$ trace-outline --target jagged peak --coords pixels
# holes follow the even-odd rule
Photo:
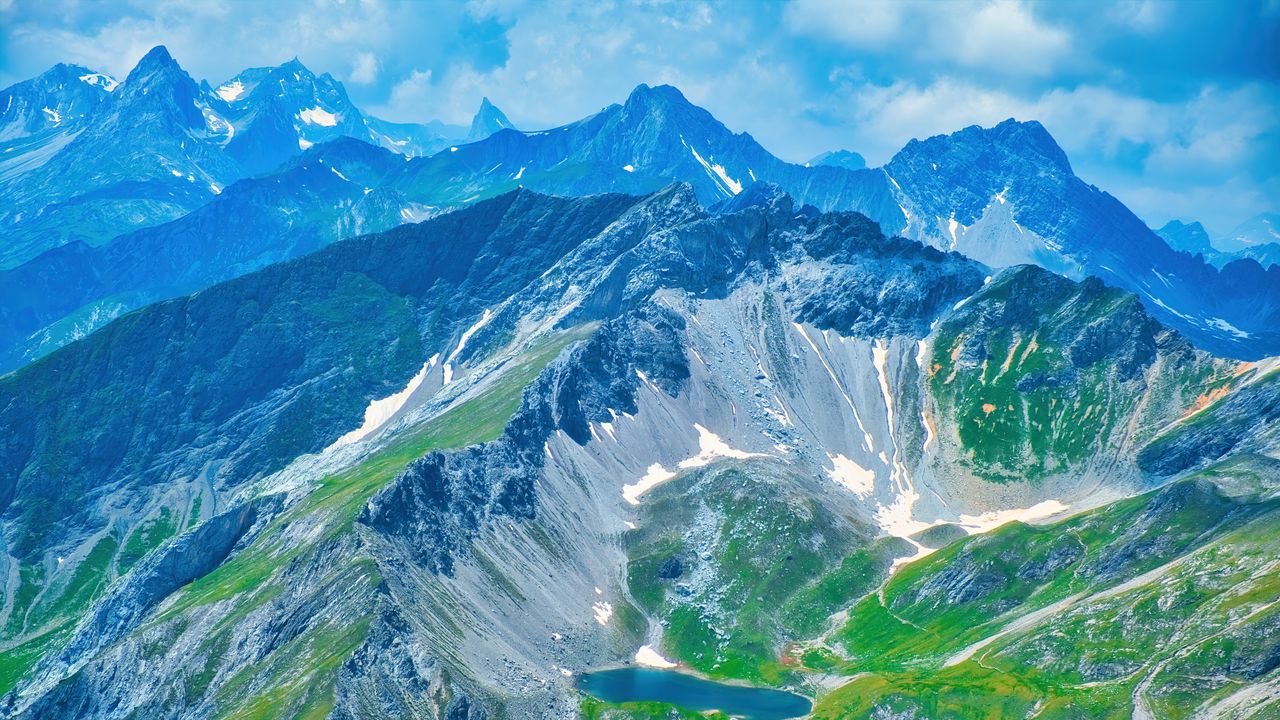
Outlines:
[[[739,193],[730,197],[713,208],[714,214],[729,214],[741,211],[751,207],[758,207],[767,209],[780,204],[785,204],[789,213],[794,200],[775,183],[763,181],[757,181],[748,185]]]
[[[315,74],[306,66],[301,62],[297,56],[294,57],[278,66],[276,69],[281,71],[297,73],[301,75],[312,76]]]
[[[674,86],[666,84],[651,86],[642,82],[634,88],[627,98],[626,105],[630,106],[642,104],[647,105],[662,102],[689,106],[693,105],[683,94],[679,89]]]
[[[503,129],[514,129],[514,126],[501,110],[494,105],[486,95],[482,100],[478,110],[473,118],[467,138],[467,142],[474,142],[485,138]]]
[[[1020,121],[1010,117],[990,128],[972,125],[950,134],[933,136],[923,140],[913,139],[889,161],[891,165],[907,162],[920,157],[935,160],[949,153],[952,149],[963,147],[1013,157],[1020,164],[1035,166],[1037,160],[1047,162],[1064,174],[1074,174],[1065,153],[1045,127],[1038,121]]]
[[[0,90],[0,93],[9,92],[20,87],[35,87],[52,85],[66,82],[88,76],[106,78],[108,86],[114,87],[116,81],[109,76],[80,65],[59,62],[38,75],[15,83]]]
[[[184,96],[189,95],[193,97],[198,93],[198,85],[170,54],[165,46],[157,45],[145,55],[129,73],[123,85],[127,95],[148,94],[149,88],[156,85],[173,87],[176,94]]]
[[[165,45],[156,45],[142,57],[129,74],[129,79],[159,70],[168,69],[181,69],[176,61],[169,52]]]

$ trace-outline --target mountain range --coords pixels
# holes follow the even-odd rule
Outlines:
[[[204,148],[200,167],[157,168],[148,181],[129,180],[97,193],[111,209],[98,216],[89,192],[70,202],[0,214],[17,222],[3,285],[14,289],[0,303],[0,368],[15,368],[142,304],[192,291],[357,232],[382,230],[519,187],[570,196],[602,191],[647,193],[674,181],[689,182],[704,205],[723,202],[754,182],[767,182],[822,210],[859,210],[887,231],[962,253],[996,268],[1031,262],[1078,279],[1092,275],[1141,295],[1152,313],[1208,349],[1251,360],[1280,350],[1280,272],[1243,257],[1217,268],[1188,249],[1173,248],[1112,197],[1076,178],[1061,150],[1040,124],[1009,121],[991,129],[974,128],[909,144],[881,169],[855,169],[857,161],[793,165],[777,159],[746,134],[734,134],[672,87],[640,87],[625,101],[581,121],[547,131],[521,133],[485,98],[468,137],[488,137],[403,161],[394,150],[432,148],[386,134],[386,125],[361,116],[332,77],[313,75],[297,62],[246,71],[213,91],[196,87],[161,47],[145,57],[121,87],[150,82],[153,64],[172,80],[170,115],[187,100],[192,123],[234,128],[216,136],[216,151],[187,141],[191,129],[130,135],[133,150],[168,158],[166,147]],[[84,185],[67,166],[93,168],[80,154],[112,155],[79,139],[57,154],[61,169],[16,179],[15,198],[27,187],[40,198],[83,192]],[[266,185],[301,199],[299,204],[259,194]],[[212,178],[203,165],[221,166],[223,182],[197,183],[195,177]],[[224,180],[279,163],[279,167],[228,186]],[[306,167],[326,164],[335,177],[320,182]],[[122,187],[135,188],[148,199],[115,200]],[[392,150],[384,153],[353,147],[347,137]],[[104,110],[102,136],[120,139]],[[182,248],[188,243],[224,249],[216,253]],[[125,207],[138,222],[119,222]],[[73,189],[49,190],[50,181]]]
[[[667,86],[638,86],[623,103],[556,129],[520,132],[486,97],[470,129],[389,125],[359,112],[337,81],[296,63],[249,70],[218,86],[195,82],[159,47],[121,82],[68,65],[4,91],[5,177],[6,268],[0,273],[0,324],[6,374],[0,376],[0,715],[17,718],[728,718],[683,707],[680,697],[600,698],[583,679],[635,668],[791,693],[814,718],[1268,718],[1280,709],[1280,585],[1280,357],[1280,269],[1245,257],[1214,267],[1203,227],[1170,223],[1156,234],[1112,196],[1082,181],[1043,125],[1014,121],[911,142],[879,169],[847,150],[788,164]]]
[[[1173,248],[1203,255],[1209,262],[1221,267],[1235,260],[1244,258],[1253,259],[1265,267],[1280,265],[1280,216],[1275,213],[1261,213],[1239,225],[1224,237],[1211,241],[1207,232],[1200,223],[1194,221],[1186,224],[1176,220],[1171,221],[1156,232]]]
[[[363,115],[350,101],[342,85],[327,74],[316,76],[295,59],[278,67],[249,69],[215,89],[206,82],[197,84],[160,45],[145,55],[122,83],[79,67],[59,65],[35,79],[3,90],[6,110],[0,116],[3,184],[6,200],[0,218],[7,240],[0,256],[0,267],[13,267],[54,248],[77,242],[95,248],[126,232],[171,221],[214,199],[231,183],[272,171],[313,145],[340,137],[354,137],[410,155],[433,152],[466,135],[466,129],[439,124],[421,125],[390,123]],[[487,119],[496,111],[486,103],[480,115]]]

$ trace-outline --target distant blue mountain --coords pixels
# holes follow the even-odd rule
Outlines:
[[[449,146],[429,157],[400,158],[339,136],[373,127],[348,125],[358,113],[335,82],[290,62],[280,68],[260,69],[202,95],[212,113],[227,120],[241,139],[255,137],[284,155],[314,138],[319,144],[278,171],[234,185],[200,210],[151,231],[122,234],[99,252],[91,241],[35,260],[0,279],[0,283],[46,288],[39,293],[14,291],[0,301],[0,368],[19,365],[88,332],[117,314],[161,298],[187,292],[317,248],[351,233],[379,231],[524,186],[550,194],[650,193],[674,181],[688,182],[704,207],[721,205],[761,181],[818,210],[857,210],[880,224],[884,231],[963,253],[994,268],[1030,262],[1075,278],[1093,275],[1138,294],[1153,314],[1210,350],[1247,359],[1280,352],[1280,269],[1268,271],[1249,259],[1217,269],[1194,255],[1172,249],[1116,199],[1076,177],[1064,152],[1039,123],[1011,121],[910,143],[883,168],[855,170],[839,165],[802,166],[777,159],[746,133],[734,133],[671,86],[638,86],[624,102],[566,126],[530,133],[505,128],[478,142]],[[485,102],[473,126],[501,115]],[[263,83],[283,90],[263,96]]]
[[[504,129],[514,129],[514,125],[508,120],[504,113],[491,103],[488,97],[484,97],[477,113],[474,117],[468,134],[466,138],[466,142],[475,142],[486,138],[494,133]]]
[[[1201,223],[1195,221],[1184,223],[1178,220],[1171,220],[1159,229],[1155,231],[1172,249],[1193,254],[1201,254],[1208,258],[1216,252],[1211,242],[1208,234]]]
[[[1219,250],[1210,261],[1221,266],[1236,259],[1253,259],[1265,266],[1280,265],[1280,213],[1261,213],[1242,223],[1225,236],[1216,240],[1215,245]]]
[[[148,53],[126,79],[86,113],[74,138],[54,150],[44,163],[17,175],[0,186],[4,202],[0,210],[0,228],[6,240],[0,248],[0,267],[14,265],[50,248],[72,241],[100,244],[129,229],[175,218],[201,205],[244,172],[221,148],[230,137],[230,126],[196,83],[177,65],[162,46]]]
[[[847,150],[836,150],[822,153],[808,161],[807,165],[814,166],[831,166],[840,167],[851,170],[861,170],[867,167],[865,159],[861,154]]]
[[[1230,357],[1255,358],[1280,352],[1280,267],[1267,270],[1252,260],[1236,260],[1219,269],[1191,253],[1175,251],[1116,198],[1074,176],[1066,155],[1040,123],[1008,120],[990,129],[971,127],[952,134],[909,143],[883,169],[900,203],[905,223],[902,233],[940,248],[956,250],[994,267],[1030,262],[1076,279],[1092,275],[1138,295],[1151,313],[1207,349]]]
[[[1216,245],[1219,250],[1226,252],[1244,251],[1261,246],[1271,244],[1280,244],[1280,213],[1265,212],[1257,215],[1240,224],[1224,237],[1217,240]]]
[[[387,122],[365,114],[352,103],[342,84],[327,73],[316,75],[295,58],[284,65],[246,70],[211,91],[227,105],[227,116],[235,129],[235,137],[227,145],[228,150],[252,175],[276,169],[286,160],[315,145],[340,137],[356,138],[404,155],[414,156],[431,154],[463,141],[464,136],[478,140],[510,125],[503,114],[485,98],[472,124],[469,137],[465,128],[435,121],[425,124]]]
[[[74,137],[117,85],[114,79],[81,66],[60,63],[39,76],[16,84],[0,91],[0,182],[16,176],[41,164]]]
[[[0,141],[9,141],[54,129],[64,130],[79,127],[117,85],[114,79],[81,66],[59,63],[37,77],[18,83],[0,91]]]
[[[133,230],[174,220],[205,204],[236,180],[272,172],[313,145],[342,137],[354,137],[409,156],[430,153],[459,142],[467,130],[437,122],[426,125],[386,122],[363,115],[351,102],[342,85],[328,74],[317,76],[295,59],[278,67],[249,69],[216,88],[194,81],[161,45],[148,52],[122,83],[83,67],[60,65],[38,77],[0,91],[0,207],[0,268],[16,266],[44,251],[74,242],[96,247]],[[486,117],[502,114],[490,104]]]

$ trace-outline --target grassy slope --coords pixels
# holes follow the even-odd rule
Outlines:
[[[817,718],[868,718],[876,707],[918,712],[929,718],[995,718],[1008,716],[1127,718],[1133,713],[1133,692],[1149,674],[1156,677],[1141,693],[1157,717],[1187,718],[1199,703],[1224,696],[1251,679],[1230,668],[1275,652],[1276,638],[1266,638],[1263,623],[1277,616],[1274,559],[1280,550],[1280,502],[1218,499],[1220,506],[1206,509],[1202,497],[1157,518],[1150,531],[1156,542],[1148,545],[1130,530],[1152,516],[1161,490],[1044,527],[1013,524],[985,536],[966,539],[904,569],[886,585],[882,598],[873,594],[859,603],[832,642],[847,661],[839,670],[853,679],[821,700],[814,712]],[[980,598],[958,601],[931,592],[943,577],[962,588],[958,568],[978,570],[970,578],[995,577],[994,589]],[[1085,554],[1037,580],[1028,580],[1026,569],[1046,566],[1045,557],[1057,538],[1076,538]],[[1056,609],[1038,622],[995,640],[962,662],[948,666],[946,660],[976,641],[993,637],[1017,618],[1050,606]],[[1122,555],[1126,543],[1149,549],[1120,563],[1118,573],[1098,572]],[[1114,588],[1155,568],[1165,569],[1118,593]],[[1077,601],[1053,605],[1079,593]]]
[[[238,618],[285,591],[278,573],[292,563],[318,552],[323,541],[349,532],[357,514],[371,496],[398,475],[409,462],[434,450],[462,447],[495,439],[519,405],[522,391],[566,345],[586,335],[588,328],[560,335],[520,357],[488,390],[400,437],[360,465],[323,480],[311,495],[276,521],[247,549],[209,575],[191,584],[159,620],[173,617],[210,603],[231,599],[237,608],[205,642],[212,645],[228,641]],[[240,672],[217,691],[219,716],[233,718],[324,717],[332,706],[334,670],[366,636],[368,618],[352,617],[349,623],[306,633]],[[336,570],[328,587],[315,590],[320,596],[331,590],[371,595],[379,580],[373,560],[358,554],[347,566]],[[312,521],[322,516],[324,529],[317,542],[300,547],[286,545],[283,539],[290,524]],[[251,678],[256,682],[250,691],[244,687]]]
[[[485,442],[496,438],[519,406],[523,389],[569,344],[588,335],[595,328],[586,326],[561,334],[535,347],[512,362],[486,391],[431,420],[405,432],[357,466],[320,480],[305,499],[273,522],[254,542],[209,574],[180,589],[143,630],[172,622],[174,632],[184,629],[191,616],[216,603],[230,602],[232,608],[200,644],[208,655],[207,667],[188,678],[178,697],[192,703],[208,689],[220,670],[220,650],[229,642],[236,621],[281,594],[284,588],[279,573],[291,563],[314,557],[321,543],[350,531],[353,520],[368,499],[402,471],[409,462],[432,451]],[[353,617],[350,624],[323,627],[275,650],[260,663],[242,671],[217,691],[224,717],[279,717],[282,712],[301,717],[332,704],[333,669],[364,639],[368,621]],[[92,601],[100,597],[117,574],[122,573],[177,531],[176,517],[198,517],[198,508],[176,514],[165,507],[130,533],[122,547],[112,534],[104,537],[80,566],[66,588],[53,599],[42,599],[27,614],[26,628],[45,628],[23,643],[0,654],[0,694],[13,687],[44,654],[60,648]],[[327,578],[329,589],[370,593],[380,579],[371,560],[358,557],[339,567]],[[24,582],[17,597],[29,604],[44,580],[39,566],[24,567]],[[312,543],[297,546],[286,535],[291,526],[321,524],[323,530]]]
[[[1074,340],[1094,324],[1109,322],[1132,311],[1133,296],[1111,289],[1095,294],[1084,293],[1075,285],[1075,293],[1058,299],[1027,321],[993,327],[977,338],[967,315],[941,324],[926,371],[928,392],[944,419],[941,426],[954,429],[964,453],[960,459],[977,475],[991,481],[1036,480],[1086,463],[1117,441],[1117,432],[1128,429],[1146,435],[1182,411],[1198,394],[1204,400],[1224,392],[1233,380],[1237,364],[1195,356],[1158,359],[1139,382],[1117,370],[1118,356],[1109,354],[1078,368],[1063,338]],[[996,282],[972,303],[986,307],[1016,303],[1018,294],[1027,292],[1013,276]]]
[[[817,636],[826,626],[828,617],[873,588],[890,563],[896,541],[867,542],[870,533],[829,512],[811,492],[821,487],[822,479],[798,478],[770,463],[750,462],[737,465],[721,465],[667,482],[648,496],[642,509],[648,520],[627,535],[629,592],[647,614],[665,624],[664,648],[676,659],[709,676],[778,684],[787,680],[805,649],[795,643]],[[661,577],[664,563],[670,576],[673,558],[682,564],[679,577]]]
[[[885,540],[871,545],[814,509],[763,463],[720,465],[670,481],[646,498],[644,513],[662,519],[627,533],[630,590],[641,608],[664,624],[663,648],[670,657],[707,676],[774,685],[845,676],[844,684],[821,694],[814,711],[817,718],[865,718],[889,710],[931,718],[1130,718],[1136,691],[1155,717],[1187,718],[1198,705],[1225,697],[1246,684],[1277,676],[1267,660],[1280,652],[1280,589],[1275,558],[1280,556],[1280,500],[1260,501],[1257,492],[1276,471],[1274,460],[1237,458],[1175,485],[1045,526],[1012,523],[985,535],[966,537],[902,569],[876,591],[885,573]],[[671,706],[616,706],[589,700],[589,717],[648,718],[683,717]],[[662,579],[658,571],[673,556],[684,563],[679,578]],[[833,546],[815,552],[816,539],[842,536],[844,552]],[[947,661],[980,641],[989,641],[964,660]],[[1037,619],[1020,628],[1011,624],[1027,615]]]

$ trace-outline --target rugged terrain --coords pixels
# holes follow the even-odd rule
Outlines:
[[[1215,358],[1150,316],[1144,297],[1026,265],[1003,269],[885,233],[862,214],[819,211],[759,183],[706,211],[694,186],[673,185],[641,197],[609,194],[570,200],[517,189],[415,225],[355,238],[134,313],[0,380],[0,498],[5,540],[0,689],[6,714],[18,717],[666,717],[678,708],[603,705],[574,690],[575,673],[631,660],[642,647],[709,677],[792,688],[816,699],[815,717],[1066,717],[1265,716],[1276,709],[1275,532],[1280,383],[1276,362]]]
[[[672,86],[637,86],[623,102],[561,127],[521,132],[491,103],[483,101],[469,131],[435,124],[407,126],[380,121],[354,107],[340,82],[294,62],[247,70],[216,88],[195,81],[159,46],[117,88],[97,74],[63,66],[3,92],[18,100],[0,120],[0,156],[0,186],[6,199],[0,210],[6,245],[0,249],[0,371],[15,369],[148,303],[190,293],[357,234],[384,230],[521,188],[577,197],[602,192],[649,194],[673,182],[688,183],[706,208],[729,202],[757,182],[768,183],[823,211],[858,211],[880,224],[881,230],[974,258],[994,269],[1032,263],[1077,280],[1092,276],[1140,296],[1148,312],[1205,351],[1252,361],[1280,353],[1280,268],[1268,264],[1264,240],[1249,240],[1249,253],[1207,256],[1156,234],[1115,198],[1077,177],[1064,152],[1040,123],[1013,121],[910,142],[882,167],[869,169],[855,152],[830,153],[804,165],[781,161],[747,133],[735,133]],[[1236,235],[1263,238],[1270,227],[1262,218]],[[66,118],[51,126],[39,103]]]

